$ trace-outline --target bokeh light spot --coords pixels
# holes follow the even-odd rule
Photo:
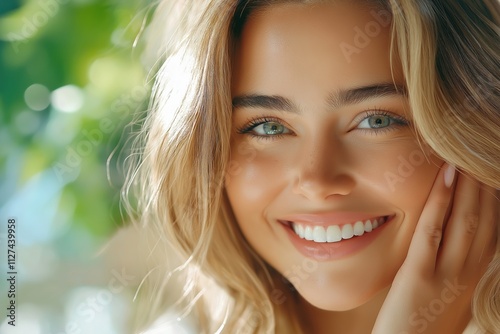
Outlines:
[[[19,113],[15,118],[15,123],[18,130],[21,134],[26,135],[31,135],[35,133],[40,126],[41,122],[40,114],[32,111],[25,110]]]
[[[43,85],[39,84],[33,84],[27,88],[24,94],[24,97],[26,105],[33,110],[38,111],[44,110],[49,106],[50,102],[50,92],[48,88]]]
[[[52,92],[51,99],[53,105],[56,109],[60,111],[69,113],[78,111],[83,105],[85,99],[85,95],[79,87],[72,85],[68,85],[61,87]]]

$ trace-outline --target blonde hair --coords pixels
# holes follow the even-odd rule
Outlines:
[[[144,121],[140,135],[135,140],[136,154],[130,158],[130,178],[124,190],[125,200],[133,187],[137,198],[135,219],[148,228],[156,228],[159,235],[182,261],[185,282],[181,300],[186,312],[193,312],[203,333],[225,332],[232,333],[302,333],[301,325],[294,301],[297,297],[290,289],[287,282],[258,256],[245,241],[236,223],[224,192],[224,182],[237,172],[230,163],[231,95],[231,57],[245,20],[252,12],[278,3],[293,2],[307,3],[314,1],[208,0],[202,1],[163,1],[159,4],[150,31],[159,35],[149,46],[158,53],[159,67],[153,91],[151,109]],[[418,133],[443,159],[488,185],[500,189],[499,73],[500,65],[499,36],[500,6],[496,0],[483,1],[375,0],[366,2],[380,5],[392,14],[393,47],[397,49],[403,67],[410,103]],[[474,314],[481,328],[488,332],[500,332],[500,309],[492,304],[500,289],[500,266],[498,254],[480,283],[474,299]],[[156,298],[161,299],[161,295],[155,290]],[[220,298],[213,298],[214,290]],[[149,306],[152,315],[154,306]]]

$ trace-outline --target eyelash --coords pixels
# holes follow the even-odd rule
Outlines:
[[[365,128],[356,129],[365,133],[367,132],[371,134],[377,135],[391,131],[393,131],[398,128],[409,126],[412,123],[404,117],[378,108],[374,108],[364,113],[355,119],[356,124],[360,124],[364,120],[373,116],[385,116],[391,118],[394,123],[386,127],[377,129],[375,128],[371,129]],[[270,122],[277,123],[286,127],[286,125],[280,119],[273,117],[254,117],[256,118],[249,119],[246,124],[241,127],[237,128],[237,134],[246,134],[259,139],[270,140],[278,139],[284,136],[286,134],[268,135],[260,135],[251,132],[257,126]]]

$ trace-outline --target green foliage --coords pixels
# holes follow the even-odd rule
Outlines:
[[[128,304],[126,291],[110,290],[106,287],[123,268],[106,266],[94,256],[117,229],[126,223],[119,204],[119,193],[124,179],[117,166],[124,161],[113,158],[108,168],[107,162],[112,152],[120,152],[125,141],[124,130],[134,114],[146,109],[148,91],[138,49],[133,46],[148,12],[146,0],[26,0],[22,1],[0,0],[0,270],[7,272],[3,239],[7,219],[15,218],[18,223],[16,232],[17,270],[18,305],[29,305],[27,314],[19,307],[17,331],[28,333],[37,328],[37,333],[124,333],[125,311],[114,312]],[[7,306],[5,279],[0,284],[0,309]],[[8,325],[0,319],[0,332],[4,333]],[[96,307],[89,303],[97,297],[103,299]],[[101,319],[115,318],[105,326]]]
[[[73,210],[69,224],[80,224],[92,234],[99,236],[107,236],[121,224],[121,218],[116,201],[120,184],[109,185],[106,171],[106,159],[119,144],[123,129],[133,113],[143,108],[146,93],[142,68],[137,56],[139,52],[132,48],[133,40],[139,33],[143,18],[140,9],[146,6],[137,0],[123,1],[115,4],[105,1],[32,0],[0,17],[0,133],[9,140],[1,151],[0,175],[16,181],[1,189],[0,203],[5,203],[33,177],[43,172],[52,174],[54,186],[61,188],[61,193],[76,199],[76,205],[70,208],[64,208],[64,200],[59,203],[63,211]],[[14,2],[4,2],[4,11],[17,7]]]

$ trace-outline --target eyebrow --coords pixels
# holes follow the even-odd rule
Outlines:
[[[337,109],[344,106],[363,102],[369,99],[395,95],[406,97],[407,95],[406,89],[403,85],[399,85],[392,83],[380,83],[347,89],[341,89],[330,94],[327,98],[327,105],[332,109]],[[271,109],[281,111],[286,111],[296,113],[300,113],[300,108],[289,99],[282,96],[274,95],[248,94],[234,97],[232,101],[233,109],[240,108],[258,108]]]
[[[272,109],[286,111],[292,111],[298,109],[292,101],[284,97],[275,95],[268,96],[270,95],[251,94],[247,95],[237,96],[232,99],[233,108],[257,108]]]

